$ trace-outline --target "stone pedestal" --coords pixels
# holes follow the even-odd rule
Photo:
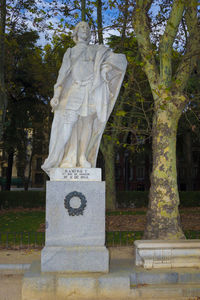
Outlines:
[[[46,205],[46,230],[45,245],[41,255],[41,272],[108,272],[109,260],[108,251],[105,246],[105,182],[101,182],[101,174],[99,174],[99,169],[53,169],[50,175],[51,181],[47,182]]]

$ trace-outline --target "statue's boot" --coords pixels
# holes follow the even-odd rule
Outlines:
[[[83,155],[81,156],[80,157],[79,161],[80,167],[85,168],[91,168],[91,163],[87,161],[86,157]]]

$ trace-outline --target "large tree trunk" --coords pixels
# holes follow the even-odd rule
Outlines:
[[[0,141],[2,140],[3,132],[3,128],[5,117],[7,105],[7,101],[5,89],[5,69],[4,71],[5,63],[5,30],[6,10],[6,0],[1,0],[0,3]]]
[[[97,0],[97,20],[98,36],[98,40],[99,44],[103,44],[103,36],[102,21],[102,2],[101,0]]]
[[[8,164],[6,176],[6,185],[5,189],[9,191],[11,187],[12,174],[13,160],[14,155],[14,151],[15,150],[11,149],[8,155]]]
[[[151,178],[151,185],[149,198],[149,209],[147,215],[147,224],[144,235],[144,239],[168,239],[172,240],[177,239],[183,239],[185,238],[181,228],[180,219],[178,208],[179,204],[179,197],[177,185],[176,156],[176,138],[178,122],[181,114],[181,109],[177,110],[175,105],[169,105],[163,110],[158,108],[155,113],[153,123],[153,168]]]
[[[28,191],[30,180],[31,179],[32,165],[33,154],[32,152],[28,163],[28,175],[27,179],[25,176],[24,189],[26,191]]]
[[[148,191],[149,191],[150,185],[150,158],[151,149],[150,147],[149,140],[146,140],[145,145],[145,190]]]
[[[123,12],[123,22],[122,26],[121,37],[122,43],[123,43],[126,36],[126,32],[128,19],[129,13],[128,9],[129,7],[129,2],[130,1],[126,0],[124,2],[123,10],[122,8]]]
[[[105,164],[105,171],[106,191],[106,208],[112,210],[114,210],[116,207],[116,190],[115,171],[115,152],[114,145],[112,142],[106,143],[102,141],[101,148],[102,153],[103,153]],[[102,144],[106,144],[105,146]]]
[[[86,21],[86,0],[81,0],[81,17],[82,21]]]

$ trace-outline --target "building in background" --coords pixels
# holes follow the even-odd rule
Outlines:
[[[150,186],[150,176],[152,167],[151,144],[144,144],[139,151],[132,153],[126,150],[119,151],[116,156],[115,170],[116,178],[116,188],[121,191],[125,190],[148,191]],[[190,132],[186,132],[182,139],[178,138],[177,149],[177,173],[178,187],[180,191],[200,190],[200,146],[198,142],[193,139]],[[37,143],[36,153],[32,156],[31,165],[31,172],[29,188],[40,189],[45,189],[46,179],[48,178],[41,168],[41,166],[47,155],[45,148],[44,143]],[[6,180],[7,164],[7,158],[4,150],[0,148],[0,182],[1,188],[4,188]],[[16,159],[15,155],[12,172],[12,188],[23,188],[23,179],[19,176],[20,172],[17,168]],[[100,156],[98,167],[102,167],[104,173],[104,167],[102,161],[104,157]],[[28,175],[28,167],[26,173],[26,178]]]

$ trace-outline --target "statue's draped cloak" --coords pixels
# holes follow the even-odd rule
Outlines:
[[[96,167],[96,161],[102,135],[106,125],[106,123],[112,111],[118,95],[124,76],[127,64],[125,56],[126,55],[113,53],[110,49],[102,45],[88,45],[85,51],[91,50],[95,52],[94,65],[94,71],[92,81],[89,92],[91,98],[93,99],[96,112],[96,116],[93,125],[92,133],[86,154],[86,159],[91,163],[92,167]],[[76,110],[80,116],[87,116],[87,111],[82,111],[81,108],[82,103],[77,104],[72,101],[70,103],[68,95],[73,83],[72,72],[72,63],[71,54],[72,50],[70,47],[64,55],[62,65],[60,69],[57,81],[54,87],[54,97],[59,96],[59,104],[56,108],[51,131],[51,135],[49,151],[49,155],[42,168],[49,174],[49,169],[58,167],[64,158],[68,155],[70,144],[76,143],[77,150],[78,152],[78,142],[81,135],[81,117],[77,122],[72,131],[71,137],[65,147],[63,156],[63,149],[59,150],[59,145],[55,144],[58,142],[57,137],[61,134],[64,118],[61,117],[67,109]],[[84,49],[74,62],[77,63],[84,51]],[[87,109],[87,103],[84,103],[83,107]],[[48,164],[48,169],[44,166]],[[87,100],[82,99],[82,102]]]

